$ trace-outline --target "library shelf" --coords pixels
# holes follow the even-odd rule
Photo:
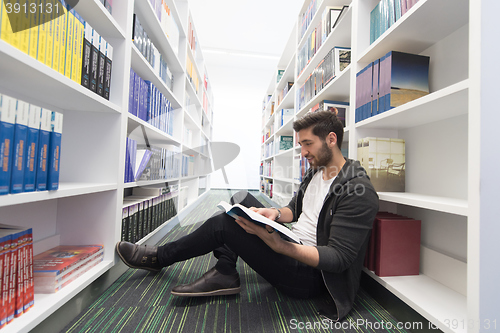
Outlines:
[[[86,1],[78,2],[74,9],[97,31],[107,40],[110,39],[124,39],[126,35],[123,29],[108,10],[104,6],[100,0],[92,0]]]
[[[378,192],[379,199],[384,201],[420,208],[462,216],[468,216],[468,205],[467,200],[443,197],[425,195],[405,192]]]

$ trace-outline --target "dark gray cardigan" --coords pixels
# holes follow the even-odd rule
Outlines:
[[[336,313],[332,319],[336,321],[342,319],[351,309],[357,293],[365,254],[373,222],[378,209],[378,196],[365,171],[358,161],[348,159],[332,184],[321,209],[317,226],[317,247],[319,254],[319,263],[317,268],[321,270],[325,284],[336,307]],[[287,206],[293,213],[293,221],[297,220],[301,213],[304,194],[307,187],[316,171],[309,168],[296,194]]]

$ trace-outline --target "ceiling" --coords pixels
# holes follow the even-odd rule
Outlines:
[[[207,69],[210,74],[215,66],[230,67],[259,68],[259,69],[270,68],[270,76],[277,65],[304,1],[303,0],[194,0],[189,0],[189,6]]]

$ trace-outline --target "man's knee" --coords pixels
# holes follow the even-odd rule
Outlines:
[[[252,195],[247,191],[245,190],[242,190],[238,192],[231,197],[231,204],[240,203],[244,202],[247,197]]]

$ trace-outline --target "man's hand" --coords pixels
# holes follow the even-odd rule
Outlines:
[[[271,208],[260,208],[250,207],[249,209],[260,214],[261,215],[274,221],[276,221],[275,220],[279,213],[278,213],[277,209]]]
[[[283,246],[285,241],[281,239],[278,232],[277,232],[271,227],[266,225],[264,228],[242,217],[237,217],[235,220],[247,233],[256,235],[260,238],[272,249],[276,252],[280,253],[280,250]]]

